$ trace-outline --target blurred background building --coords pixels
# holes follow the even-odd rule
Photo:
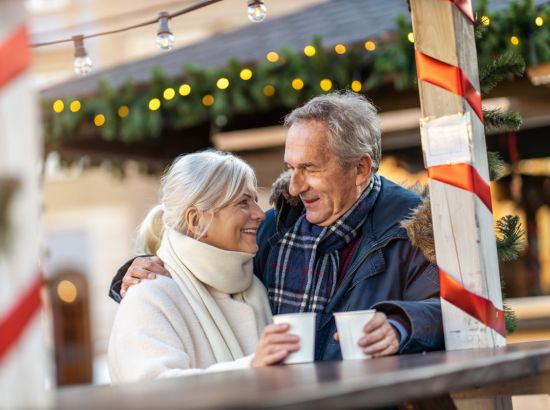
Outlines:
[[[247,20],[245,0],[227,0],[169,21],[176,45],[168,52],[156,48],[156,25],[84,41],[94,67],[84,78],[73,74],[73,42],[32,49],[35,84],[41,89],[45,141],[44,210],[46,266],[51,294],[58,384],[109,382],[104,360],[111,324],[118,305],[107,297],[110,281],[119,266],[133,255],[134,231],[148,209],[158,200],[159,174],[177,155],[211,147],[235,152],[255,167],[261,188],[261,206],[268,208],[269,187],[282,170],[285,131],[280,124],[285,113],[315,95],[337,89],[350,89],[367,94],[380,110],[383,135],[383,160],[380,173],[392,180],[410,185],[427,181],[420,144],[418,120],[420,115],[409,14],[405,0],[368,1],[364,0],[265,0],[269,17],[259,25]],[[520,318],[519,330],[510,341],[550,337],[550,130],[550,2],[521,0],[511,7],[509,1],[475,2],[487,32],[478,42],[480,67],[506,51],[522,55],[528,64],[524,78],[510,78],[484,98],[484,108],[519,111],[524,121],[520,129],[500,128],[487,133],[488,150],[499,152],[506,163],[505,177],[492,184],[495,218],[508,214],[518,214],[527,232],[528,246],[518,260],[500,266],[510,303]],[[172,12],[189,5],[190,1],[27,0],[33,43],[43,43],[77,35],[112,30],[156,17],[160,11]]]

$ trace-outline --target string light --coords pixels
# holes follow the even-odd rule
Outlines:
[[[149,101],[148,106],[151,111],[155,111],[159,109],[161,105],[161,101],[157,98],[153,98]]]
[[[175,96],[175,92],[174,88],[170,88],[172,87],[165,89],[163,93],[163,98],[166,100],[172,100]]]
[[[541,16],[537,16],[535,20],[535,24],[539,27],[540,27],[544,24],[544,20]]]
[[[77,100],[73,100],[70,105],[70,111],[74,113],[78,112],[79,111],[81,107],[81,103]]]
[[[374,51],[376,48],[376,43],[374,41],[370,40],[369,40],[364,43],[365,50],[366,49],[368,51]]]
[[[518,46],[520,42],[519,38],[516,36],[511,36],[510,39],[511,44],[515,46]]]
[[[313,57],[316,53],[316,51],[315,47],[311,45],[308,45],[304,47],[304,54],[309,57]]]
[[[160,12],[158,20],[159,24],[156,41],[157,46],[162,50],[166,51],[171,50],[174,46],[175,40],[173,34],[170,30],[168,20],[169,22],[170,14],[167,12]]]
[[[327,92],[328,91],[332,88],[332,81],[329,79],[322,79],[320,82],[320,87],[323,91]]]
[[[245,68],[241,70],[240,74],[240,78],[245,81],[249,80],[252,78],[253,74],[252,70],[248,69],[249,68]]]
[[[210,94],[208,94],[203,96],[202,101],[203,105],[208,106],[210,106],[214,104],[214,97]]]
[[[270,85],[266,85],[263,89],[263,94],[268,97],[270,97],[274,95],[275,94],[275,90],[274,86]]]
[[[409,32],[407,37],[409,42],[414,43],[414,36],[413,32]]]
[[[247,12],[249,20],[254,23],[262,22],[266,18],[267,12],[267,8],[262,0],[248,0],[248,5]]]
[[[105,121],[105,116],[102,114],[97,114],[94,118],[94,124],[98,127],[100,127],[104,125]]]
[[[64,108],[64,103],[62,100],[58,99],[53,104],[53,108],[54,112],[59,113],[63,112]]]
[[[183,84],[179,87],[178,91],[181,96],[186,96],[190,94],[191,92],[191,86],[188,84]]]
[[[489,17],[487,16],[482,16],[481,19],[480,18],[482,24],[487,27],[488,26],[490,25],[490,21],[491,22]]]
[[[118,111],[118,115],[120,118],[124,118],[128,116],[129,112],[129,108],[125,105],[123,105],[119,107]]]
[[[84,35],[78,35],[72,37],[74,44],[75,51],[74,56],[74,60],[73,67],[76,74],[83,76],[88,74],[92,69],[93,64],[84,47]]]
[[[337,44],[334,49],[336,53],[341,55],[346,53],[346,47],[342,44]]]
[[[271,51],[267,53],[266,58],[269,62],[275,63],[279,61],[279,56],[276,52],[272,51]]]
[[[292,88],[296,90],[300,90],[304,87],[304,83],[302,79],[298,78],[296,78],[292,80]]]
[[[356,80],[354,80],[353,82],[352,80],[351,87],[352,91],[356,92],[360,92],[362,88],[362,83],[360,81]]]
[[[224,90],[228,88],[230,83],[228,79],[224,77],[217,79],[216,85],[219,89]]]

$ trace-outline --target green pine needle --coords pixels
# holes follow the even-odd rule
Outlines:
[[[516,330],[518,321],[515,312],[505,303],[503,304],[503,308],[505,315],[505,323],[506,333],[509,334],[513,333]]]
[[[506,262],[517,259],[518,255],[525,247],[525,241],[521,239],[525,233],[522,227],[518,216],[509,215],[505,215],[496,222],[496,228],[498,232],[497,245],[498,256],[501,261]]]
[[[513,52],[508,52],[493,59],[488,64],[481,68],[479,73],[481,92],[484,95],[488,94],[497,84],[507,77],[513,75],[520,77],[523,76],[525,68],[525,62],[521,56]]]
[[[482,38],[486,32],[488,28],[488,27],[483,24],[482,23],[480,19],[477,19],[474,23],[474,31],[475,39],[478,40]]]
[[[493,130],[512,130],[516,131],[521,127],[522,121],[521,116],[518,112],[512,111],[503,111],[499,109],[483,109],[484,125],[486,131]]]
[[[503,177],[506,171],[505,164],[498,152],[490,151],[487,152],[488,160],[488,164],[490,179],[491,181],[495,181]]]

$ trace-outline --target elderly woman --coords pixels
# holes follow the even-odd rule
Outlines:
[[[159,255],[172,278],[162,277],[131,287],[121,303],[114,322],[109,345],[109,367],[112,381],[116,383],[246,367],[271,365],[282,361],[289,353],[299,348],[297,337],[287,333],[287,325],[269,325],[272,319],[265,289],[252,272],[252,259],[257,251],[256,232],[265,215],[257,203],[256,181],[253,170],[243,161],[231,155],[212,151],[184,155],[177,159],[162,178],[162,201],[150,211],[141,225],[137,244],[143,253]]]

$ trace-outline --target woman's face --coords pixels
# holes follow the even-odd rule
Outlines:
[[[257,203],[256,192],[244,191],[233,203],[221,209],[214,214],[212,221],[206,233],[201,239],[204,242],[224,250],[235,251],[250,253],[255,253],[259,250],[256,241],[256,234],[260,223],[265,217],[264,213]]]

